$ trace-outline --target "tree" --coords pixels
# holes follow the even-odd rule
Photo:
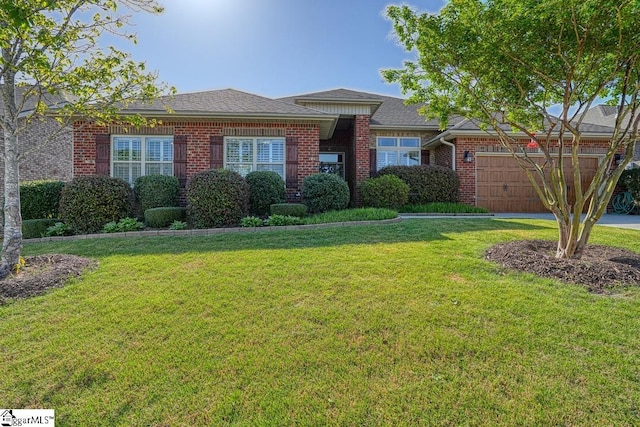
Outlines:
[[[555,216],[559,231],[557,258],[581,258],[593,227],[605,212],[621,173],[632,158],[635,142],[638,138],[640,74],[640,35],[636,28],[640,18],[640,3],[636,0],[452,0],[437,14],[417,12],[406,6],[391,6],[386,10],[399,41],[406,50],[416,53],[416,60],[405,62],[402,69],[382,71],[387,81],[399,83],[404,93],[410,93],[410,102],[425,102],[422,113],[431,118],[439,118],[443,129],[451,116],[457,115],[477,120],[485,130],[495,136],[525,171],[542,202]],[[589,186],[583,187],[579,168],[585,113],[599,98],[608,100],[619,109],[616,125],[608,141],[606,151]],[[523,136],[536,142],[544,158],[541,163],[528,156],[521,143]],[[567,185],[573,185],[576,195],[574,204],[568,201]],[[625,156],[616,164],[616,153]],[[581,214],[586,208],[586,216],[581,220]]]
[[[125,32],[131,15],[124,14],[142,11],[160,13],[163,9],[153,0],[0,0],[0,104],[3,108],[0,120],[4,138],[4,221],[3,242],[0,267],[0,278],[4,278],[19,261],[22,247],[18,164],[25,153],[20,152],[18,144],[19,135],[31,121],[43,116],[51,106],[48,100],[59,99],[54,112],[61,129],[69,125],[76,116],[100,123],[106,123],[118,117],[118,109],[131,102],[152,100],[164,92],[164,88],[156,85],[156,74],[145,72],[145,66],[130,59],[129,55],[113,47],[101,47],[100,42],[104,34],[121,36],[135,42],[135,36]],[[128,116],[120,119],[135,124],[144,124],[144,118]]]

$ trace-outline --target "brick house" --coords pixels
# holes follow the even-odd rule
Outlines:
[[[72,127],[66,127],[60,130],[60,125],[54,118],[37,116],[30,117],[27,123],[27,117],[32,115],[35,104],[34,99],[26,99],[21,112],[20,125],[24,128],[19,136],[18,141],[22,158],[19,164],[20,182],[47,179],[67,181],[71,180],[73,173],[72,144]],[[17,96],[23,99],[25,88],[21,87],[17,89]],[[4,174],[4,165],[3,158],[0,158],[0,173]],[[54,105],[61,100],[47,100],[48,104]],[[0,143],[4,151],[3,135],[0,131]],[[5,184],[0,179],[0,192]]]
[[[158,100],[150,105],[135,105],[123,110],[123,114],[137,114],[161,120],[160,126],[137,128],[116,124],[102,126],[80,121],[74,124],[73,166],[75,175],[102,174],[120,177],[131,183],[140,175],[161,173],[177,176],[183,186],[197,172],[211,168],[225,167],[245,174],[253,170],[270,170],[279,173],[285,181],[289,200],[299,201],[303,178],[319,171],[338,173],[349,183],[354,203],[358,202],[357,189],[361,182],[383,166],[398,164],[406,165],[437,164],[455,169],[460,176],[462,201],[494,210],[540,210],[540,206],[518,202],[499,205],[494,203],[506,197],[529,198],[528,193],[520,197],[525,188],[520,184],[511,186],[511,179],[521,179],[512,172],[498,175],[486,172],[498,158],[498,170],[502,171],[510,162],[498,148],[498,142],[469,120],[453,119],[445,132],[440,131],[437,120],[427,121],[417,113],[417,106],[406,106],[403,99],[343,89],[333,90],[277,99],[272,99],[230,89],[177,95]],[[602,146],[609,128],[594,125],[590,137],[595,148]],[[502,192],[504,179],[509,180],[508,191]],[[598,154],[591,153],[591,157],[597,160]]]

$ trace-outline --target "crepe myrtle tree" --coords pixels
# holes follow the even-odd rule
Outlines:
[[[415,55],[415,59],[406,61],[402,69],[382,70],[386,81],[399,83],[404,93],[410,95],[409,102],[424,103],[421,113],[430,118],[439,118],[443,130],[451,116],[456,115],[475,120],[488,132],[497,137],[502,145],[526,172],[532,185],[546,208],[554,214],[559,230],[557,258],[581,258],[593,227],[604,213],[623,169],[630,162],[638,135],[640,74],[640,33],[636,30],[640,17],[640,3],[636,0],[452,0],[437,13],[420,12],[405,6],[389,6],[386,11],[400,45]],[[602,98],[617,107],[618,115],[604,154],[591,183],[583,187],[579,168],[585,112]],[[535,141],[543,157],[542,161],[529,157],[522,144],[523,137]],[[566,192],[569,185],[575,189],[575,201],[571,203]],[[617,153],[623,156],[618,164],[615,160]]]
[[[18,139],[30,122],[54,111],[62,132],[75,117],[82,117],[99,124],[117,120],[139,125],[147,122],[141,117],[118,117],[119,109],[134,101],[149,101],[172,89],[156,84],[156,74],[145,71],[145,64],[134,62],[128,54],[112,46],[105,46],[100,43],[103,35],[118,36],[135,42],[135,35],[126,32],[133,13],[141,12],[160,13],[163,8],[153,0],[0,0],[0,119],[4,140],[2,159],[4,163],[4,222],[0,272],[0,278],[4,278],[19,261],[22,248],[22,242],[19,187],[19,160],[29,154],[19,150]]]

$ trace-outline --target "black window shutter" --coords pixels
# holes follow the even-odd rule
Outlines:
[[[286,140],[286,188],[298,188],[298,138],[294,137],[287,137]]]
[[[174,171],[174,175],[179,181],[182,188],[186,187],[187,175],[186,165],[187,155],[187,135],[175,135],[173,142],[174,152],[173,167]]]

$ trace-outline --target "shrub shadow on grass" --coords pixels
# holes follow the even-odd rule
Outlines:
[[[60,242],[36,243],[27,246],[29,253],[41,253],[62,252],[97,258],[112,255],[176,254],[183,253],[222,251],[300,249],[304,248],[333,247],[344,245],[357,245],[452,240],[446,235],[470,232],[506,230],[521,231],[532,231],[553,228],[519,222],[490,219],[413,219],[394,224],[351,226],[339,226],[316,229],[292,230],[260,230],[256,232],[236,233],[226,233],[204,236],[171,236],[76,240]]]

